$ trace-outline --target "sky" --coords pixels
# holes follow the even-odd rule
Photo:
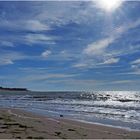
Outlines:
[[[33,90],[47,91],[48,90],[72,90],[70,91],[79,90],[91,91],[94,90],[140,90],[140,12],[140,1],[123,1],[119,6],[115,5],[117,7],[108,7],[102,3],[99,4],[97,1],[51,1],[35,2],[31,1],[17,2],[1,2],[0,3],[0,85],[8,87],[24,87]]]

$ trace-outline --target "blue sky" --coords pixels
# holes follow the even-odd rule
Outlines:
[[[136,1],[125,1],[117,8],[111,11],[107,11],[102,7],[97,4],[97,1],[90,1],[86,2],[82,1],[65,1],[24,2],[14,2],[0,2],[0,85],[11,87],[26,87],[32,90],[140,90],[140,13],[140,2]]]

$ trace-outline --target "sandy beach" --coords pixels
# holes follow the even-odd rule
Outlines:
[[[110,139],[108,138],[115,139],[127,139],[140,138],[140,132],[138,131],[130,131],[122,129],[104,126],[100,125],[84,123],[79,122],[65,119],[63,118],[53,119],[55,118],[49,118],[31,113],[19,110],[13,109],[0,109],[0,138],[3,139],[17,138],[28,139],[44,139],[42,138],[49,139],[86,139],[90,138],[92,139],[96,138],[105,139],[105,138]]]

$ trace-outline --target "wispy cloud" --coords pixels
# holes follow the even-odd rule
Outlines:
[[[77,63],[72,66],[72,67],[77,68],[87,68],[88,66],[88,64],[83,62],[81,63]]]
[[[105,64],[114,64],[119,62],[120,58],[111,58],[106,60],[102,63]]]
[[[30,31],[37,32],[46,31],[50,30],[50,28],[47,24],[40,21],[41,20],[37,20],[29,19],[31,20],[27,19],[22,19],[18,20],[11,20],[13,21],[9,20],[0,20],[1,21],[0,24],[0,28],[5,30],[16,31],[14,30],[19,31]]]
[[[131,64],[135,64],[140,65],[140,59],[137,59],[133,61],[132,60]]]
[[[140,25],[140,20],[136,20],[138,21],[128,23],[117,28],[110,33],[109,37],[104,38],[93,42],[94,43],[90,43],[83,51],[83,53],[91,56],[91,55],[95,56],[93,55],[100,55],[102,54],[103,56],[105,52],[106,54],[106,48],[108,48],[112,43],[116,43],[114,42],[121,37],[123,33],[127,32],[127,31],[136,27]]]
[[[41,75],[43,74],[38,74],[32,75],[34,74],[25,77],[21,80],[30,82],[33,81],[31,82],[45,81],[52,79],[56,80],[57,79],[70,78],[76,76],[75,74],[65,74],[53,73],[55,74],[51,73],[47,73],[45,74]]]
[[[130,63],[132,71],[133,72],[126,73],[129,74],[140,75],[140,59],[137,59],[135,60]]]
[[[127,72],[117,73],[120,75],[140,75],[140,59],[136,59],[136,60],[131,61],[129,65],[130,65],[130,70]]]
[[[47,60],[50,60],[58,62],[59,61],[60,62],[64,61],[62,62],[66,61],[70,61],[75,60],[79,58],[79,54],[75,52],[68,51],[64,50],[60,51],[53,51],[53,52],[49,50],[44,50],[46,51],[42,52],[41,56],[44,58],[47,58]]]
[[[5,65],[14,64],[14,62],[18,60],[22,60],[28,57],[20,53],[12,51],[5,51],[7,52],[3,51],[5,52],[1,52],[0,57],[0,65]]]
[[[0,65],[5,65],[14,64],[13,60],[9,58],[2,58],[0,61]]]
[[[102,39],[96,42],[94,42],[88,45],[86,49],[84,49],[83,53],[89,55],[94,55],[94,56],[103,54],[104,53],[106,48],[111,44],[114,42],[115,38],[111,37],[103,39]]]
[[[6,47],[14,47],[14,44],[12,42],[8,41],[1,41],[0,45],[1,45],[2,48],[3,46]]]
[[[135,28],[140,25],[140,20],[139,20],[132,22],[128,22],[128,23],[116,28],[111,32],[109,32],[108,37],[103,38],[96,41],[91,42],[93,43],[88,44],[86,48],[84,48],[82,54],[82,58],[78,63],[74,64],[74,67],[81,68],[89,68],[98,66],[103,65],[110,65],[116,63],[118,63],[120,60],[119,56],[123,54],[135,52],[134,49],[135,48],[129,47],[131,48],[131,52],[129,48],[128,47],[129,52],[128,53],[126,49],[119,51],[114,52],[110,49],[109,51],[108,48],[114,47],[113,43],[114,44],[119,41],[119,40],[122,36],[125,33],[131,29]]]
[[[24,24],[25,24],[24,28],[27,30],[36,32],[41,31],[46,31],[50,30],[50,27],[44,23],[40,22],[42,21],[36,20],[29,20],[23,23]]]
[[[124,84],[133,83],[135,81],[131,80],[117,80],[115,81],[111,81],[110,84]]]
[[[1,32],[9,32],[13,34],[4,35],[0,35],[1,45],[6,46],[13,47],[14,45],[23,44],[54,44],[54,37],[44,34],[48,31],[51,30],[51,27],[45,22],[35,19],[28,19],[4,20],[0,19],[0,28]],[[13,35],[14,33],[14,37]]]
[[[37,44],[35,43],[40,44],[47,43],[45,44],[49,43],[54,44],[54,40],[53,37],[47,36],[43,34],[27,34],[25,37],[25,41],[30,44]]]

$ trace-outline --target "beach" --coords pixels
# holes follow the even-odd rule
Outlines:
[[[87,139],[91,138],[92,139],[96,138],[105,139],[105,138],[110,139],[136,139],[140,138],[140,131],[135,131],[123,129],[112,127],[110,127],[102,125],[92,124],[76,121],[70,120],[63,118],[63,116],[59,118],[55,118],[49,117],[44,116],[33,113],[27,112],[22,110],[6,108],[1,108],[0,111],[0,138],[3,139],[19,138],[26,139]]]

